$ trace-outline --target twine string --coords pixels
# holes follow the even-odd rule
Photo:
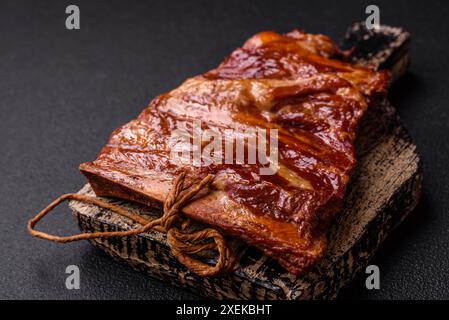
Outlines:
[[[187,231],[191,221],[180,214],[182,208],[202,190],[208,188],[213,179],[213,175],[209,175],[196,184],[186,181],[186,175],[183,171],[176,179],[164,203],[163,214],[160,218],[149,220],[133,212],[95,197],[71,193],[62,195],[55,200],[28,222],[27,231],[33,236],[54,242],[65,243],[88,239],[132,236],[147,232],[151,229],[167,233],[167,241],[172,253],[177,259],[181,263],[194,273],[204,277],[217,275],[221,273],[231,271],[235,264],[235,258],[231,248],[227,245],[223,236],[216,229],[208,228],[192,232]],[[67,200],[74,200],[95,205],[113,212],[121,216],[128,218],[142,226],[137,228],[124,231],[115,231],[84,233],[68,236],[59,236],[35,230],[37,223],[61,203]],[[205,250],[214,250],[218,252],[216,265],[209,265],[192,256],[200,253]]]

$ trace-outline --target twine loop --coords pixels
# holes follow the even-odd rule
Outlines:
[[[160,218],[149,220],[133,212],[95,197],[71,193],[62,195],[51,203],[28,222],[27,231],[33,236],[55,242],[65,243],[87,239],[134,236],[146,232],[152,229],[167,233],[167,242],[173,255],[192,272],[202,277],[214,276],[224,272],[229,272],[233,270],[235,263],[235,258],[232,250],[227,244],[224,238],[217,230],[210,228],[189,232],[188,230],[191,225],[191,220],[180,214],[182,208],[203,190],[208,189],[213,179],[213,175],[208,175],[198,183],[187,182],[185,172],[182,172],[176,179],[164,203],[163,214]],[[35,230],[36,224],[56,207],[66,200],[74,200],[95,205],[109,210],[140,224],[139,228],[122,231],[117,231],[82,233],[70,236],[58,236]],[[210,265],[194,257],[206,250],[215,250],[218,254],[216,265]]]

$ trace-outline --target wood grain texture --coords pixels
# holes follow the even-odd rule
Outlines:
[[[216,298],[247,299],[328,299],[335,298],[342,287],[352,280],[357,273],[364,269],[383,241],[417,204],[420,195],[422,178],[418,154],[412,140],[400,122],[393,108],[386,99],[372,103],[362,123],[356,145],[358,163],[348,187],[344,208],[328,233],[329,244],[325,257],[306,275],[297,277],[286,272],[273,260],[263,255],[256,249],[236,240],[231,240],[240,264],[232,274],[211,278],[201,278],[189,272],[171,256],[164,234],[153,231],[142,235],[123,238],[92,240],[91,243],[115,258],[151,276],[191,290],[201,295]],[[404,72],[409,62],[408,47],[408,34],[397,28],[384,27],[376,31],[368,31],[356,23],[349,31],[345,41],[346,46],[354,47],[353,62],[372,63],[378,68],[389,67],[396,79]],[[71,201],[69,205],[83,231],[101,231],[124,230],[136,227],[132,222],[111,212],[92,205]],[[162,214],[159,210],[115,199],[105,199],[152,218]],[[94,195],[90,185],[85,185],[79,193]],[[209,256],[203,256],[204,260],[213,259]]]

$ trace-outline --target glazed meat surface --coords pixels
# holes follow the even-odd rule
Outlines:
[[[355,163],[353,144],[359,122],[374,96],[386,94],[388,75],[383,72],[375,72],[367,68],[343,62],[344,55],[330,39],[322,35],[314,35],[295,30],[285,35],[269,32],[262,32],[252,37],[240,48],[235,50],[218,68],[187,80],[179,87],[154,99],[136,119],[115,130],[95,161],[81,164],[80,168],[98,196],[112,196],[139,202],[152,206],[160,206],[168,193],[175,178],[181,171],[186,171],[189,177],[203,177],[211,172],[215,177],[213,185],[204,195],[183,208],[183,213],[193,219],[221,230],[224,234],[244,240],[275,259],[292,274],[301,274],[314,265],[326,250],[326,230],[342,206],[346,186]],[[214,154],[216,161],[195,163],[173,161],[173,132],[182,128],[193,135],[197,124],[204,131],[209,129],[231,141],[244,141],[259,130],[277,130],[277,149],[278,161],[272,174],[262,174],[260,169],[268,164],[252,163],[246,157],[242,163],[225,163],[224,152]],[[189,145],[177,144],[177,148],[194,153]]]

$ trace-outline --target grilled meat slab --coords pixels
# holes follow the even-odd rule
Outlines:
[[[215,175],[214,184],[204,195],[183,208],[183,213],[190,218],[221,230],[224,234],[242,239],[275,259],[291,273],[301,274],[316,263],[326,250],[326,230],[341,207],[351,171],[355,166],[354,141],[358,125],[370,102],[378,95],[385,95],[389,74],[344,62],[345,55],[327,36],[307,34],[298,30],[282,35],[272,32],[262,32],[252,37],[240,48],[235,50],[218,68],[187,80],[179,87],[154,99],[136,119],[115,130],[95,161],[81,164],[79,168],[89,181],[97,195],[117,197],[159,207],[168,193],[176,176],[182,171],[187,171],[190,177],[203,177],[210,173]],[[276,129],[278,133],[278,162],[276,173],[271,175],[261,174],[261,164],[213,162],[191,163],[174,163],[172,157],[172,133],[180,128],[194,135],[195,123],[200,123],[202,131],[209,129],[233,140],[248,138],[249,131]]]

